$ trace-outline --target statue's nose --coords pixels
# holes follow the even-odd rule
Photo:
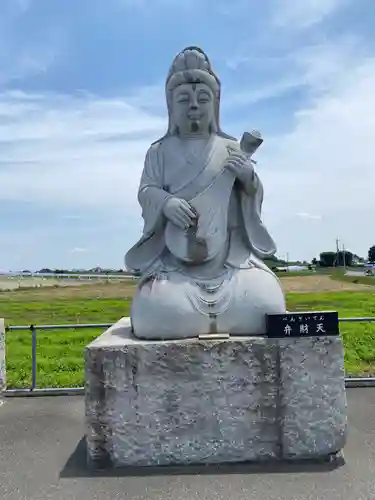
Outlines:
[[[190,109],[194,110],[198,109],[198,103],[196,98],[194,97],[193,97],[190,102]]]

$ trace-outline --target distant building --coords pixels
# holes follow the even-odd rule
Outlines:
[[[104,269],[100,267],[97,267],[90,269],[89,272],[96,273],[103,273],[104,271]]]
[[[355,265],[360,265],[364,264],[365,260],[364,258],[357,256],[359,255],[353,254],[352,260],[352,264]]]

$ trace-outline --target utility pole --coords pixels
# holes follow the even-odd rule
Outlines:
[[[338,255],[339,251],[339,244],[340,242],[339,238],[336,238],[336,252]]]
[[[336,239],[336,257],[334,261],[334,268],[337,265],[339,265],[339,243],[340,241],[338,237]]]

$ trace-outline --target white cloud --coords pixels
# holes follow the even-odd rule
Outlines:
[[[295,215],[300,218],[310,220],[321,220],[321,215],[314,214],[310,214],[305,212],[299,212],[295,214]]]
[[[81,247],[74,247],[76,248],[72,248],[71,251],[73,253],[84,253],[88,251],[88,249]]]
[[[295,0],[276,0],[273,4],[273,13],[272,17],[274,24],[294,30],[303,29],[307,28],[322,21],[345,4],[345,0],[303,0],[299,1]]]
[[[333,40],[328,40],[323,43],[312,44],[303,46],[291,52],[286,59],[289,64],[299,76],[302,82],[309,87],[310,94],[316,95],[320,95],[325,92],[330,92],[332,88],[338,90],[341,80],[346,86],[352,68],[356,68],[362,64],[372,53],[367,50],[361,39],[353,35],[344,35]]]
[[[156,85],[152,85],[140,87],[134,89],[127,92],[126,100],[128,104],[137,108],[141,108],[156,112],[164,112],[166,105],[166,99],[165,92],[164,81]]]
[[[80,220],[83,218],[79,215],[73,214],[66,214],[68,215],[64,215],[63,214],[62,219],[67,220]]]
[[[0,11],[2,15],[1,19],[5,21],[16,19],[25,14],[30,7],[33,0],[2,0],[0,7]]]
[[[375,172],[373,165],[375,146],[373,135],[375,128],[375,60],[361,56],[356,59],[353,54],[357,53],[350,44],[335,48],[331,43],[328,50],[318,46],[297,57],[301,68],[300,81],[308,90],[309,100],[295,113],[293,127],[286,133],[267,138],[257,157],[259,174],[265,185],[264,219],[275,239],[281,252],[289,252],[292,258],[312,257],[323,248],[331,248],[337,235],[356,253],[365,254],[374,237],[361,227],[373,227]],[[145,153],[150,143],[165,132],[166,119],[135,107],[142,102],[136,95],[122,99],[103,99],[88,95],[82,95],[74,98],[52,94],[46,95],[31,95],[19,92],[3,94],[0,99],[2,157],[0,163],[1,200],[29,200],[72,211],[83,208],[107,214],[109,220],[115,215],[138,224],[133,236],[141,229],[136,193]],[[120,245],[123,249],[135,242],[125,239]]]
[[[116,208],[122,212],[136,208],[136,193],[145,153],[150,143],[163,133],[165,126],[165,119],[148,113],[128,104],[124,99],[102,99],[87,95],[72,97],[50,94],[42,95],[9,92],[0,94],[0,142],[3,154],[0,159],[0,170],[1,200],[24,200],[44,202],[58,206],[73,207]]]
[[[0,86],[4,86],[10,83],[15,83],[23,80],[28,77],[43,74],[55,63],[58,56],[62,56],[66,47],[66,35],[63,31],[58,23],[54,24],[48,23],[45,24],[42,31],[35,30],[26,25],[30,29],[25,29],[24,22],[32,7],[32,0],[2,0],[0,3]],[[28,33],[28,36],[22,36],[22,27],[20,31],[20,26],[24,26],[24,30]]]
[[[365,254],[374,237],[371,231],[375,209],[375,171],[374,167],[375,145],[373,134],[375,127],[375,99],[373,91],[375,87],[375,58],[343,58],[339,48],[335,62],[336,75],[331,75],[307,106],[295,114],[295,125],[291,131],[270,140],[260,152],[260,164],[265,166],[261,171],[267,186],[266,197],[267,211],[276,240],[283,252],[296,247],[296,256],[306,253],[309,248],[314,255],[324,247],[329,249],[334,243],[334,239],[338,234],[345,242],[347,247],[360,254]],[[318,225],[312,225],[306,214],[323,214]],[[322,53],[320,60],[323,67],[328,67]],[[315,75],[320,74],[316,67],[316,59],[313,64]],[[333,62],[333,50],[328,57]],[[300,213],[297,220],[292,214]],[[316,81],[315,90],[320,87]]]
[[[189,10],[197,6],[197,0],[180,0],[179,2],[175,2],[175,0],[154,0],[150,2],[149,0],[115,0],[116,5],[121,8],[130,9],[142,9],[146,13],[150,14],[156,11],[160,11],[160,9],[168,9]]]
[[[285,94],[297,91],[302,92],[305,100],[322,94],[338,86],[341,79],[346,82],[352,66],[356,67],[372,55],[370,49],[366,47],[361,39],[353,35],[343,35],[334,40],[328,40],[318,43],[301,43],[297,48],[294,44],[288,50],[284,50],[280,56],[267,56],[267,51],[256,55],[254,50],[248,53],[244,50],[238,52],[237,56],[226,61],[226,65],[232,70],[239,69],[238,78],[241,88],[234,92],[225,93],[224,107],[237,106],[258,103],[273,98],[280,98]],[[253,77],[257,74],[257,80]]]
[[[229,108],[235,106],[241,106],[258,103],[272,98],[279,97],[288,92],[296,89],[300,87],[304,84],[301,75],[294,74],[296,75],[290,75],[283,77],[274,82],[268,82],[262,85],[244,90],[238,91],[228,95],[221,105],[225,108]]]

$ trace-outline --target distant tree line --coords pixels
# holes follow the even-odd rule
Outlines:
[[[355,254],[349,251],[342,251],[336,252],[330,251],[320,252],[319,259],[313,258],[310,265],[306,262],[296,262],[296,264],[312,266],[329,267],[336,267],[351,266],[357,263],[361,259]],[[122,269],[90,269],[86,271],[73,271],[65,269],[54,269],[44,268],[39,271],[39,273],[70,274],[75,273],[79,274],[83,272],[86,273],[97,273],[99,272],[104,274],[115,273],[120,273],[127,272]],[[267,258],[265,262],[272,269],[277,270],[277,266],[284,266],[290,264],[284,260],[275,255]],[[368,249],[368,262],[375,262],[375,244]]]
[[[318,264],[322,267],[333,267],[352,266],[353,262],[354,254],[349,251],[341,251],[337,252],[328,251],[320,253],[320,258]]]
[[[351,266],[363,261],[365,259],[360,259],[357,255],[349,251],[342,251],[336,252],[330,251],[320,252],[319,260],[315,259],[316,258],[312,259],[312,265],[318,265],[322,267],[334,267]],[[368,262],[375,262],[375,244],[369,248],[368,253]]]
[[[375,245],[374,245],[370,247],[368,253],[368,261],[371,262],[375,262]]]

